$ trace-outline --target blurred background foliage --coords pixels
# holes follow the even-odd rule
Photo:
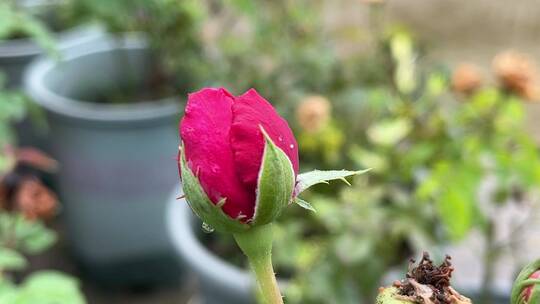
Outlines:
[[[74,304],[85,303],[84,299],[79,290],[79,284],[76,279],[58,271],[50,270],[42,270],[36,271],[22,278],[21,274],[29,265],[26,255],[36,255],[41,254],[51,246],[56,240],[56,233],[45,227],[41,221],[33,219],[31,220],[18,213],[1,212],[0,217],[0,301],[7,304],[16,303],[26,304],[35,303],[43,303]]]
[[[16,149],[15,131],[13,125],[25,117],[28,101],[19,91],[3,89],[0,93],[0,145],[2,149],[0,153],[0,303],[13,304],[49,303],[68,304],[86,303],[79,289],[79,282],[74,278],[55,270],[42,270],[33,272],[24,277],[21,275],[29,265],[26,255],[41,255],[56,242],[56,233],[44,225],[43,218],[50,218],[53,214],[57,204],[55,195],[41,183],[36,173],[32,167],[47,171],[52,170],[55,165],[54,161],[38,151],[30,148]]]
[[[407,29],[383,22],[380,17],[384,4],[370,0],[370,29],[365,33],[334,32],[324,26],[325,1],[307,0],[254,1],[244,0],[167,0],[147,1],[70,0],[57,13],[62,24],[71,25],[85,21],[100,22],[113,32],[140,32],[146,35],[156,59],[155,71],[149,80],[160,94],[185,94],[205,86],[223,86],[238,94],[253,87],[277,106],[294,128],[300,147],[303,172],[315,168],[372,168],[367,176],[359,177],[348,187],[337,183],[317,188],[305,197],[317,211],[308,214],[294,206],[283,217],[276,233],[275,260],[279,271],[291,279],[286,295],[289,303],[370,303],[383,278],[393,269],[400,269],[412,254],[420,250],[459,242],[473,231],[480,231],[485,239],[486,253],[482,259],[488,269],[493,269],[500,254],[513,244],[495,242],[493,235],[498,216],[494,209],[506,204],[529,205],[540,182],[540,162],[537,146],[524,125],[525,114],[524,103],[538,98],[535,75],[530,62],[520,54],[510,53],[494,61],[494,82],[485,81],[473,65],[462,66],[452,71],[441,63],[425,60],[426,47]],[[55,237],[38,221],[29,221],[18,214],[3,212],[0,216],[0,227],[16,225],[16,236],[6,234],[10,229],[0,230],[0,279],[0,297],[20,297],[29,299],[48,290],[60,290],[70,294],[71,303],[81,303],[76,281],[56,273],[34,274],[16,286],[7,274],[25,267],[24,253],[38,253],[50,244]],[[48,36],[55,29],[15,8],[14,2],[0,3],[0,39],[31,36],[47,49],[54,49]],[[14,147],[13,123],[23,118],[27,103],[21,93],[3,88],[0,92],[0,147]],[[0,172],[12,172],[17,161],[14,154],[3,153],[0,159]],[[369,46],[366,50],[344,53],[337,47],[341,44]],[[486,271],[483,294],[491,291],[492,272]],[[236,259],[234,249],[227,248],[228,258]],[[485,197],[478,192],[487,187]],[[511,228],[518,235],[520,226]]]
[[[31,148],[17,148],[17,125],[27,116],[35,117],[36,127],[45,128],[39,111],[19,89],[9,87],[4,73],[0,69],[0,303],[13,304],[48,303],[69,304],[86,303],[80,290],[78,280],[59,271],[51,270],[40,270],[28,273],[29,263],[27,256],[34,256],[42,254],[50,248],[57,240],[57,234],[45,225],[45,219],[50,219],[57,207],[56,197],[39,179],[38,171],[54,171],[55,161],[39,151]],[[52,55],[56,55],[56,47],[51,35],[55,28],[44,21],[49,19],[49,9],[36,9],[20,6],[18,2],[8,0],[0,3],[0,41],[30,38]]]
[[[18,1],[7,0],[0,3],[0,39],[5,40],[27,38],[31,38],[45,48],[49,50],[54,50],[55,46],[53,41],[51,38],[51,32],[54,28],[53,24],[47,24],[46,20],[50,19],[49,15],[50,11],[48,9],[40,8],[36,8],[20,5]]]

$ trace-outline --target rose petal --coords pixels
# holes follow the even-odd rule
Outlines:
[[[231,129],[231,145],[234,152],[235,167],[238,175],[242,181],[251,191],[255,191],[264,148],[264,140],[259,126],[262,126],[276,145],[284,151],[291,161],[296,174],[298,174],[299,163],[298,154],[298,146],[293,134],[286,121],[280,117],[271,104],[258,94],[256,90],[252,89],[235,99],[232,109],[233,111],[233,121]]]
[[[224,212],[233,218],[245,215],[247,220],[252,217],[254,211],[255,197],[255,192],[248,192],[236,175],[235,165],[230,143],[230,132],[232,120],[232,112],[233,96],[224,89],[205,88],[195,93],[189,94],[185,114],[180,125],[180,133],[184,146],[187,164],[199,179],[201,185],[212,202],[217,203],[223,197],[228,198],[223,208]]]

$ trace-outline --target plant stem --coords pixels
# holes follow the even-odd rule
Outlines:
[[[481,289],[480,292],[480,304],[487,304],[492,303],[492,296],[495,266],[498,259],[499,253],[499,249],[495,245],[495,237],[494,224],[490,222],[487,228],[485,249],[483,265],[484,267],[484,271]]]
[[[259,259],[250,259],[250,264],[257,278],[262,298],[265,303],[272,304],[282,304],[283,302],[282,298],[275,276],[270,256]]]
[[[275,276],[272,264],[271,254],[273,237],[272,232],[272,223],[261,226],[253,227],[244,232],[234,234],[234,238],[241,249],[248,258],[251,268],[255,274],[262,300],[266,304],[283,304],[283,300]]]

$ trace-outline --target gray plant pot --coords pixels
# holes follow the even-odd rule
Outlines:
[[[165,221],[165,212],[170,190],[179,179],[175,160],[178,147],[177,125],[181,108],[179,100],[174,98],[117,105],[86,101],[96,99],[97,94],[125,84],[128,79],[134,84],[141,82],[148,73],[151,57],[143,41],[136,38],[116,39],[104,36],[99,40],[81,44],[66,51],[62,61],[58,62],[43,58],[32,64],[25,75],[25,88],[32,99],[46,110],[51,130],[50,138],[53,155],[61,165],[58,177],[59,195],[65,207],[63,212],[67,225],[70,242],[76,256],[89,273],[105,284],[143,284],[166,280],[177,277],[179,272],[172,246],[167,236]]]
[[[32,60],[43,54],[43,49],[30,39],[17,39],[15,40],[0,41],[0,72],[6,76],[7,84],[7,88],[19,88],[22,84],[23,73]],[[91,26],[80,26],[58,34],[55,36],[57,43],[57,48],[60,54],[65,50],[82,43],[87,43],[103,35],[99,27]],[[33,146],[45,151],[49,152],[47,132],[42,130],[37,130],[30,118],[26,118],[15,126],[17,133],[18,143],[22,146]]]
[[[17,89],[22,86],[23,76],[25,70],[32,60],[39,56],[44,54],[44,49],[31,39],[27,38],[20,38],[22,39],[0,40],[0,74],[6,77],[6,82],[7,88]],[[91,41],[103,35],[103,30],[100,26],[94,25],[81,25],[53,34],[56,49],[60,55],[63,51],[79,44]],[[18,144],[22,146],[33,146],[49,153],[49,148],[47,134],[46,130],[37,130],[35,125],[30,118],[27,118],[16,124],[15,128],[17,133]],[[52,14],[57,10],[59,5],[62,5],[62,1],[50,0],[19,0],[19,4],[31,11],[36,10],[46,10]]]
[[[492,302],[488,304],[506,304],[510,303],[510,294],[505,294],[498,292],[494,291],[492,299],[491,298]],[[474,304],[475,303],[480,303],[480,297],[473,293],[470,297]]]
[[[185,199],[175,199],[179,196],[176,191],[173,196],[170,197],[167,215],[167,222],[170,236],[175,248],[180,256],[182,261],[185,265],[197,278],[200,291],[201,302],[205,304],[223,304],[227,303],[242,304],[252,304],[256,303],[254,293],[254,280],[249,272],[233,265],[220,258],[207,249],[198,239],[196,229],[201,229],[201,223],[199,219],[194,216]]]

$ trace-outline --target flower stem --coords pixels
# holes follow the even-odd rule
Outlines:
[[[272,223],[261,226],[253,227],[244,232],[234,234],[234,238],[241,249],[248,258],[251,267],[255,274],[262,300],[266,304],[283,304],[282,298],[273,269],[271,255],[273,235],[272,234]]]
[[[495,272],[495,266],[499,257],[499,251],[496,247],[495,242],[495,230],[494,223],[490,222],[487,227],[486,236],[485,250],[483,263],[484,271],[480,293],[480,304],[487,304],[492,303],[493,299],[493,284]]]

